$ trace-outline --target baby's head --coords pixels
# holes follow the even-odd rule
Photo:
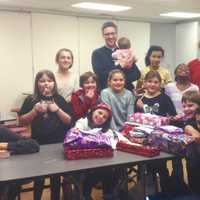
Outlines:
[[[187,91],[183,94],[182,98],[182,102],[183,112],[187,117],[188,118],[192,118],[196,110],[196,109],[200,107],[200,92],[196,91]]]
[[[122,38],[119,38],[117,42],[117,47],[118,45],[119,49],[130,49],[131,47],[131,43],[129,39],[125,37],[120,37]]]
[[[93,128],[102,128],[102,132],[106,132],[110,127],[111,120],[112,116],[112,111],[110,106],[104,103],[100,103],[95,107],[88,113],[88,122],[90,127]]]

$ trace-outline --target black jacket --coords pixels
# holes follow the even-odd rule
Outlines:
[[[7,128],[3,127],[0,127],[0,142],[7,142],[8,144],[8,149],[11,153],[12,154],[25,154],[34,153],[38,152],[40,148],[38,143],[33,139],[29,138],[25,138],[19,135],[14,133]]]

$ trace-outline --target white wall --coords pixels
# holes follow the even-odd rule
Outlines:
[[[62,48],[67,48],[71,49],[73,53],[75,58],[73,68],[72,66],[72,71],[77,72],[78,70],[78,58],[77,60],[78,54],[78,22],[76,17],[69,17],[57,15],[43,14],[32,14],[32,30],[33,52],[33,58],[35,74],[42,69],[49,69],[55,71],[57,68],[55,61],[55,56],[57,51]]]
[[[31,41],[30,34],[31,30],[30,23],[30,15],[26,14],[18,13],[14,13],[0,12],[0,31],[1,35],[0,40],[0,53],[1,57],[0,62],[1,71],[0,76],[0,91],[1,94],[0,101],[1,99],[0,108],[1,115],[6,112],[12,107],[16,100],[19,95],[24,91],[30,91],[32,88],[32,62]]]
[[[151,27],[150,44],[153,45],[157,45],[162,46],[165,51],[165,56],[163,61],[163,65],[168,68],[171,72],[172,76],[173,74],[173,72],[176,65],[175,61],[176,55],[175,57],[176,51],[176,24],[169,24],[155,23],[151,23]]]
[[[197,57],[198,53],[197,42],[198,44],[198,33],[199,23],[197,22],[187,22],[189,23],[185,23],[177,24],[176,29],[176,65],[184,62],[186,63],[191,60]]]
[[[36,13],[30,14],[6,12],[0,12],[0,27],[1,35],[0,40],[1,44],[0,49],[1,57],[0,62],[1,70],[0,81],[1,97],[0,112],[8,112],[16,104],[20,106],[22,102],[21,97],[23,92],[32,92],[33,82],[33,78],[38,71],[38,70],[46,68],[55,71],[57,67],[55,63],[55,55],[58,49],[63,48],[70,48],[74,54],[74,65],[71,69],[78,74],[91,70],[91,53],[94,49],[104,45],[101,32],[101,24],[107,20],[91,18],[87,18],[72,16],[68,16],[48,14],[42,14]],[[149,45],[150,35],[150,27],[149,23],[122,21],[115,21],[119,26],[119,36],[129,36],[133,43],[133,47],[140,64],[142,64],[144,55]]]
[[[135,53],[136,57],[138,60],[137,64],[140,68],[144,66],[144,58],[146,54],[147,49],[149,48],[150,42],[150,24],[148,23],[144,23],[125,21],[118,21],[119,31],[119,37],[124,36],[130,38],[132,45],[133,52]]]
[[[106,20],[99,19],[83,18],[80,17],[79,20],[79,47],[78,45],[79,53],[80,70],[80,74],[81,74],[86,71],[92,70],[91,61],[91,57],[92,51],[103,44],[103,39],[101,31],[101,27],[102,25]]]

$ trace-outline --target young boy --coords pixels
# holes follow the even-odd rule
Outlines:
[[[172,124],[175,125],[181,128],[187,127],[188,130],[187,124],[188,124],[192,121],[194,121],[193,117],[196,110],[197,109],[200,107],[200,92],[196,91],[188,91],[184,93],[182,97],[182,103],[183,111],[184,115],[178,115],[173,118],[177,121],[176,122]],[[184,182],[183,173],[182,157],[176,157],[176,159],[173,159],[172,166],[173,164],[173,169],[172,176],[174,184],[176,188],[176,191],[181,193],[186,192],[188,192],[187,188]],[[189,166],[190,165],[190,161],[188,158],[188,156],[186,156],[187,162],[187,167],[189,183],[189,187],[192,187],[191,175],[190,174],[191,170]],[[192,144],[188,146],[188,151],[190,148],[192,147],[189,147],[194,145]]]
[[[200,92],[196,91],[187,91],[183,94],[182,98],[182,102],[183,112],[184,113],[183,115],[181,114],[174,117],[173,120],[176,120],[172,123],[176,126],[177,126],[183,129],[188,121],[188,120],[192,119],[195,112],[198,107],[200,107]]]
[[[188,145],[187,150],[186,156],[188,161],[188,179],[191,190],[194,194],[200,194],[199,186],[200,178],[200,170],[199,172],[200,166],[200,107],[198,107],[195,112],[193,118],[188,121],[185,127],[185,133],[190,135],[194,138],[194,142],[192,144]]]

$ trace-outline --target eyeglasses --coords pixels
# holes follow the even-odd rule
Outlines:
[[[110,36],[114,36],[118,33],[114,32],[111,32],[109,33],[102,34],[107,37]]]

